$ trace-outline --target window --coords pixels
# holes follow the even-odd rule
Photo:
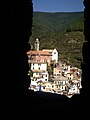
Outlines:
[[[77,86],[80,87],[80,83],[77,83]]]
[[[39,64],[38,62],[38,66],[41,66],[40,62]]]
[[[63,84],[62,80],[61,82],[60,80],[60,84]]]
[[[44,62],[47,62],[47,60],[44,60]]]
[[[45,89],[45,86],[43,86],[43,89]]]
[[[55,85],[57,83],[55,80]]]
[[[40,70],[40,66],[38,69]]]
[[[57,74],[57,76],[60,76],[60,74]]]

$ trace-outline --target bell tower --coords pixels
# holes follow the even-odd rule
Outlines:
[[[39,40],[40,39],[36,38],[35,43],[35,50],[38,51],[39,51]]]

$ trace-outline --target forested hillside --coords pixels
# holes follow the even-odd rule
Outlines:
[[[82,59],[82,47],[84,39],[84,33],[83,35],[84,25],[84,17],[83,12],[74,12],[66,13],[60,12],[54,13],[38,12],[34,12],[33,15],[33,21],[32,32],[32,36],[31,36],[29,41],[32,46],[33,44],[33,48],[31,49],[34,49],[34,44],[35,38],[37,38],[38,37],[40,41],[40,49],[47,48],[56,48],[58,50],[59,54],[59,59],[67,61],[68,60],[69,60],[71,64],[80,68],[80,66]]]

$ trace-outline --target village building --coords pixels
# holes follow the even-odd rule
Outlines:
[[[73,73],[67,73],[66,76],[67,79],[69,80],[73,80]]]
[[[53,76],[61,76],[62,72],[61,68],[60,67],[56,67],[54,68],[53,69]]]
[[[52,59],[51,60],[55,62],[53,63],[58,63],[58,51],[55,49],[44,49],[41,51],[46,51],[50,53],[52,55]]]
[[[30,71],[32,72],[32,76],[29,77],[31,77],[31,81],[30,86],[32,87],[33,86],[37,86],[38,81],[47,82],[48,82],[48,77],[49,79],[48,74],[47,67],[47,63],[43,62],[45,63],[41,62],[43,63],[39,62],[31,62],[31,70]]]
[[[44,62],[42,63],[46,62],[45,63],[47,62],[49,67],[52,59],[52,56],[49,52],[45,51],[38,50],[40,51],[38,51],[29,51],[28,50],[27,55],[30,56],[30,61],[33,62]]]
[[[31,61],[36,62],[47,62],[48,64],[49,67],[50,65],[53,60],[55,64],[56,63],[58,62],[58,53],[56,49],[47,49],[39,50],[39,43],[40,45],[38,38],[36,38],[35,45],[35,50],[31,50],[27,52],[27,54],[29,61],[33,62]]]
[[[36,91],[50,92],[52,93],[63,94],[68,96],[69,97],[70,97],[75,94],[80,94],[80,89],[82,88],[81,81],[81,75],[82,71],[79,69],[70,65],[71,64],[62,63],[58,61],[58,53],[56,49],[47,49],[39,50],[39,43],[40,45],[38,38],[36,38],[35,45],[35,50],[31,50],[27,52],[29,68],[30,69],[29,72],[30,78],[31,80],[29,89]],[[54,67],[52,67],[52,75],[49,74],[48,67],[50,67],[51,63],[52,65],[53,63]]]

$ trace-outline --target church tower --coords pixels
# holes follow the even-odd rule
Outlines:
[[[36,38],[35,43],[35,50],[38,51],[39,51],[39,40],[40,39]]]

